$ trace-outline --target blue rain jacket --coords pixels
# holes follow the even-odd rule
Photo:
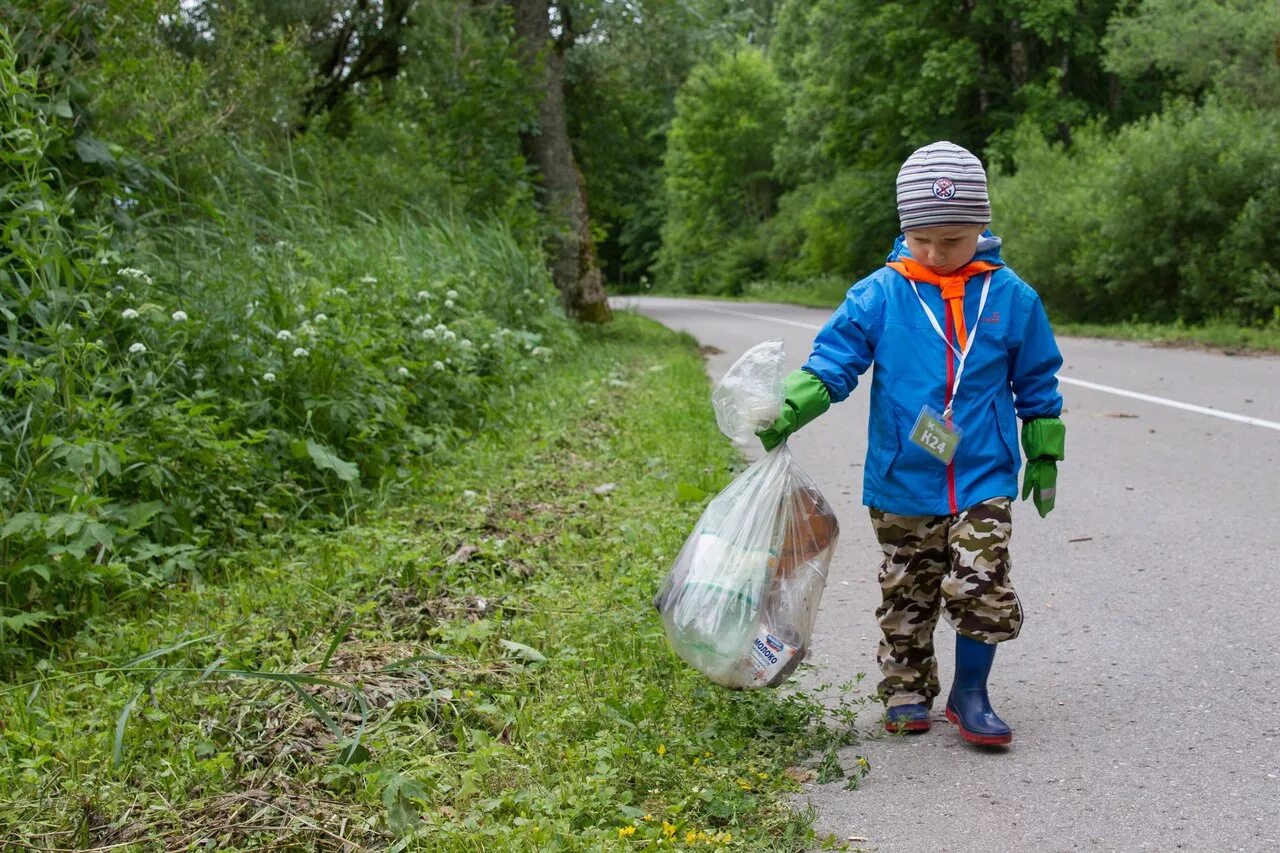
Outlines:
[[[1011,270],[1004,266],[994,272],[982,318],[977,317],[984,275],[973,275],[965,285],[965,326],[974,339],[954,402],[954,423],[963,433],[952,462],[946,466],[909,439],[922,406],[943,412],[957,360],[930,323],[908,280],[896,271],[883,267],[855,284],[816,337],[810,357],[802,368],[822,379],[834,403],[844,400],[857,386],[859,377],[874,364],[862,503],[889,512],[912,515],[950,515],[1000,495],[1015,499],[1021,459],[1016,418],[1058,417],[1063,403],[1055,374],[1063,362],[1039,295]],[[953,342],[939,286],[919,282],[919,293]],[[985,231],[974,259],[1000,264],[1000,240]],[[901,235],[887,260],[911,257]]]

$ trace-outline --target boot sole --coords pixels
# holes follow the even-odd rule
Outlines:
[[[1006,745],[1012,741],[1012,732],[1000,735],[985,735],[972,732],[964,727],[959,718],[951,709],[947,707],[945,714],[947,720],[956,725],[964,740],[972,744],[986,746]]]
[[[928,720],[918,720],[898,723],[888,722],[883,723],[886,731],[896,734],[900,732],[924,732],[930,730],[932,723]]]

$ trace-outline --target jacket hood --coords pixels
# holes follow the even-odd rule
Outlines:
[[[981,234],[978,241],[975,254],[972,260],[1004,265],[1000,252],[1002,241],[1000,237],[994,235],[990,230],[986,229]],[[906,245],[904,236],[900,234],[895,241],[893,248],[886,259],[886,263],[912,257]]]

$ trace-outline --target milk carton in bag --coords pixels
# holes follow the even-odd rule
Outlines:
[[[654,602],[662,618],[669,644],[681,658],[717,683],[730,688],[749,689],[782,684],[804,657],[838,535],[835,515],[811,479],[799,468],[784,442],[746,470],[710,502],[672,565]],[[782,404],[785,355],[779,339],[750,348],[727,373],[712,395],[720,430],[740,444],[756,440],[755,433],[773,423]]]

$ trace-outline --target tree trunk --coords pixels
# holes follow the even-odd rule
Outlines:
[[[545,207],[557,230],[550,249],[552,275],[568,314],[580,320],[598,323],[609,322],[611,316],[590,230],[585,184],[573,153],[569,138],[564,89],[565,50],[573,37],[563,13],[560,20],[564,31],[557,40],[552,38],[549,14],[549,0],[510,0],[514,13],[520,60],[527,73],[532,75],[542,93],[538,110],[538,131],[522,137],[526,154],[542,175],[542,195]]]

